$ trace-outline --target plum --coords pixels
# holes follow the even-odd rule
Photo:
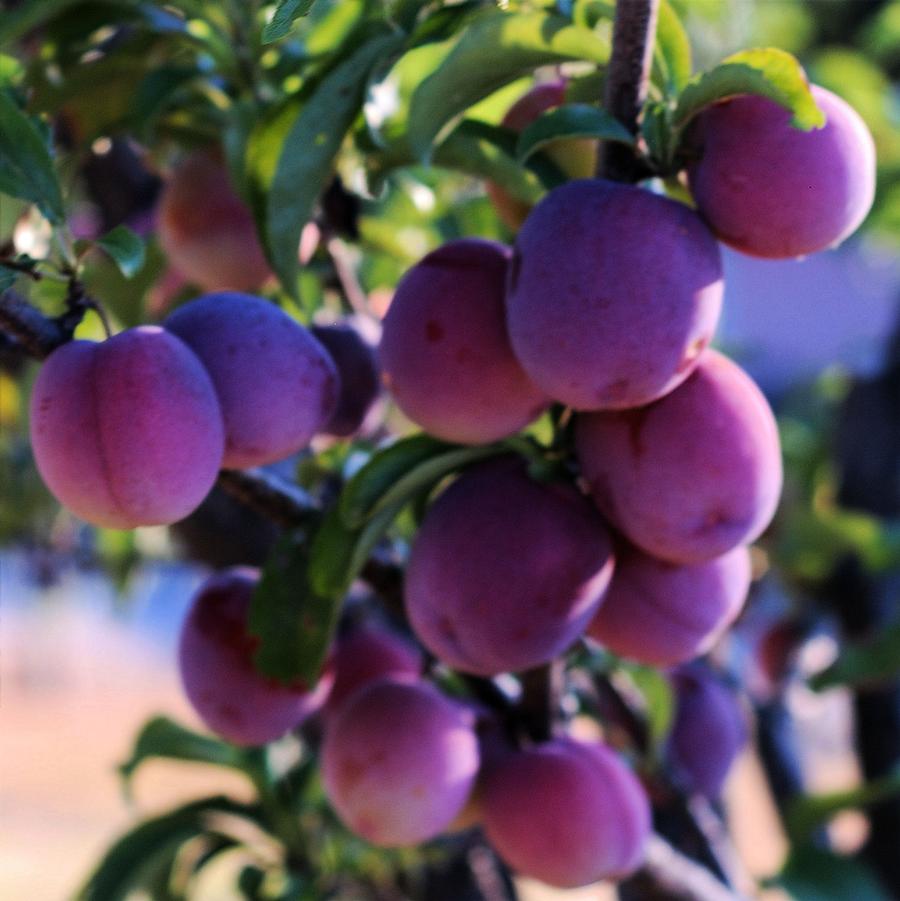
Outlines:
[[[729,771],[747,742],[748,730],[745,715],[734,692],[724,684],[709,669],[696,665],[676,669],[670,676],[676,696],[676,710],[667,745],[667,756],[689,789],[715,801],[720,796]]]
[[[610,748],[600,743],[561,738],[514,752],[487,768],[482,781],[481,810],[486,836],[503,860],[517,871],[559,888],[574,888],[601,880],[622,878],[635,870],[641,863],[651,824],[650,803],[639,781]]]
[[[713,335],[720,314],[723,286],[719,246],[699,216],[686,206],[638,187],[597,180],[578,180],[554,189],[537,205],[517,237],[509,280],[507,318],[512,349],[530,379],[550,397],[579,410],[623,409],[647,404],[672,390],[689,376]]]
[[[421,676],[423,665],[423,655],[413,643],[383,626],[371,624],[354,627],[349,633],[338,638],[332,651],[331,662],[334,675],[334,682],[328,698],[328,709],[334,711],[356,692],[371,682],[386,678],[405,680],[416,680]]]
[[[826,118],[824,127],[805,132],[791,126],[791,112],[768,98],[752,95],[738,96],[713,105],[699,115],[688,138],[697,158],[688,166],[689,184],[700,212],[721,241],[744,253],[771,259],[797,257],[835,246],[855,231],[872,207],[875,189],[876,158],[873,139],[860,115],[841,98],[814,84],[810,90]]]
[[[251,291],[258,289],[272,274],[259,241],[252,213],[235,192],[219,153],[202,149],[191,154],[174,168],[161,193],[157,210],[158,239],[171,264],[190,281],[206,291],[224,290]]]
[[[673,563],[697,563],[709,560],[758,537],[774,515],[783,481],[778,432],[774,417],[761,391],[740,367],[716,351],[707,350],[699,366],[684,384],[654,404],[635,410],[586,414],[576,417],[576,448],[581,470],[601,511],[630,541],[649,554]]]
[[[259,580],[259,570],[240,567],[227,570],[208,579],[195,595],[181,630],[178,655],[181,678],[186,695],[197,713],[209,729],[229,741],[246,746],[262,745],[278,738],[301,723],[320,708],[328,693],[332,677],[328,669],[313,687],[299,682],[286,684],[264,676],[256,670],[253,659],[259,640],[248,631],[248,615],[253,592]]]
[[[185,517],[197,507],[212,488],[223,459],[224,435],[222,416],[212,382],[200,361],[182,341],[160,328],[145,326],[124,331],[101,343],[75,340],[58,348],[47,359],[37,377],[31,400],[31,441],[38,470],[53,495],[74,514],[95,525],[122,529],[171,523]]]
[[[751,573],[749,552],[746,547],[740,546],[710,561],[696,564],[675,564],[656,559],[633,547],[617,548],[615,573],[605,599],[588,627],[587,634],[615,654],[654,666],[669,666],[687,661],[706,652],[737,617],[748,593]]]
[[[479,766],[478,744],[471,710],[445,697],[429,683],[408,684],[391,680],[374,681],[352,695],[328,722],[321,754],[323,780],[327,797],[347,827],[373,844],[389,847],[411,845],[426,841],[446,830],[463,809],[472,791]]]
[[[535,85],[517,100],[504,115],[501,125],[520,133],[544,112],[564,104],[566,100],[567,79],[562,78]],[[544,150],[559,167],[563,173],[571,178],[586,178],[592,175],[596,166],[597,142],[590,139],[563,139],[550,143]],[[485,184],[487,193],[499,216],[506,225],[514,231],[519,229],[527,217],[531,207],[511,195],[498,185],[490,181]]]
[[[191,347],[209,372],[222,408],[226,437],[224,468],[244,468],[276,462],[305,447],[332,415],[339,391],[339,379],[335,365],[320,343],[303,327],[274,304],[255,296],[231,292],[210,293],[180,307],[164,321],[165,327]]]
[[[561,653],[582,633],[601,602],[612,575],[614,562],[606,525],[587,499],[565,483],[538,483],[529,477],[524,461],[509,456],[472,466],[444,491],[427,512],[412,548],[405,586],[406,609],[413,630],[426,647],[447,665],[465,672],[483,675],[534,668]]]
[[[332,359],[339,375],[340,389],[334,411],[320,431],[339,437],[348,437],[359,429],[378,396],[380,388],[379,370],[376,351],[365,339],[357,328],[348,322],[341,322],[329,325],[313,325],[310,330]]]
[[[379,352],[384,381],[402,411],[431,434],[449,441],[476,444],[502,439],[518,431],[545,410],[546,398],[524,373],[510,347],[505,325],[504,292],[510,250],[499,243],[477,239],[463,239],[449,242],[426,256],[408,271],[401,280],[386,315]]]

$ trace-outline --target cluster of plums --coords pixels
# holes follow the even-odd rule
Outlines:
[[[638,865],[650,826],[650,805],[638,780],[613,751],[600,742],[563,737],[527,747],[517,746],[484,707],[446,696],[423,677],[423,656],[413,642],[374,620],[353,625],[337,638],[316,685],[286,685],[261,677],[252,663],[257,641],[246,627],[250,600],[260,574],[252,569],[231,569],[209,579],[196,594],[182,629],[179,652],[182,680],[191,703],[209,728],[238,745],[258,745],[272,740],[316,716],[322,729],[321,764],[326,796],[349,829],[374,844],[390,847],[416,844],[478,823],[501,856],[517,870],[557,886],[575,886],[626,874]],[[669,758],[693,791],[717,797],[728,769],[744,741],[744,721],[732,694],[703,669],[682,668],[670,676],[679,701],[668,747]]]
[[[379,390],[374,351],[353,327],[345,323],[305,328],[268,301],[251,295],[221,292],[208,294],[178,308],[162,325],[130,328],[102,342],[73,341],[52,352],[39,373],[31,399],[31,438],[37,466],[45,483],[62,504],[84,520],[105,527],[124,528],[173,523],[193,511],[210,491],[221,468],[247,468],[279,461],[307,446],[316,433],[345,436],[357,430]]]
[[[499,213],[519,230],[513,249],[488,240],[457,239],[427,255],[403,276],[386,316],[379,354],[382,380],[405,415],[432,435],[461,444],[488,444],[514,435],[551,409],[569,408],[573,437],[566,475],[534,476],[526,460],[507,452],[465,469],[432,503],[412,544],[405,584],[406,612],[414,635],[442,665],[478,677],[521,672],[549,663],[583,637],[624,658],[668,669],[679,703],[669,743],[669,759],[694,790],[714,796],[744,739],[744,722],[732,694],[690,661],[706,652],[738,616],[752,578],[747,547],[769,526],[783,478],[776,421],[759,389],[737,365],[710,347],[722,304],[723,282],[718,239],[758,257],[793,257],[833,246],[857,227],[872,203],[875,164],[871,138],[856,113],[832,93],[812,88],[828,122],[808,134],[791,128],[787,111],[762,97],[737,97],[709,108],[691,125],[686,176],[697,210],[641,187],[581,177],[554,190],[530,212],[491,187]],[[182,630],[179,662],[187,695],[208,727],[236,744],[265,744],[317,714],[323,723],[322,767],[327,796],[348,827],[373,843],[389,846],[422,843],[476,816],[499,855],[513,868],[559,887],[624,876],[639,865],[650,826],[650,803],[636,776],[608,746],[567,736],[522,746],[493,728],[490,712],[445,695],[422,676],[423,657],[411,642],[370,623],[339,636],[316,685],[276,683],[255,671],[247,615],[258,572],[232,569],[213,578],[198,592]],[[323,431],[345,436],[357,428],[377,390],[374,365],[359,337],[345,330],[307,331],[273,305],[247,294],[209,294],[176,310],[161,328],[133,328],[101,343],[74,341],[51,354],[38,377],[32,400],[32,439],[38,466],[47,485],[66,506],[91,523],[125,528],[176,521],[201,503],[221,467],[242,468],[284,459]],[[564,84],[541,85],[512,109],[506,123],[517,130],[564,98]],[[554,150],[561,167],[582,176],[597,149],[584,141]],[[243,249],[203,245],[204,269],[233,265]],[[267,277],[264,259],[246,262],[249,285]],[[201,165],[184,190],[192,199],[207,177]],[[187,215],[167,200],[160,223]],[[173,257],[183,242],[169,235]]]

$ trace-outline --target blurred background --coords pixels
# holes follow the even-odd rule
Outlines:
[[[779,413],[788,473],[782,510],[756,561],[761,578],[744,618],[715,654],[756,709],[757,740],[732,772],[724,804],[744,866],[759,878],[779,871],[787,846],[776,810],[797,792],[839,792],[891,771],[884,735],[854,749],[854,737],[873,719],[900,738],[900,689],[895,678],[856,694],[842,686],[815,692],[806,681],[837,657],[840,638],[876,635],[896,620],[900,559],[900,141],[900,2],[896,0],[678,0],[702,69],[741,47],[774,45],[798,54],[813,80],[843,96],[863,115],[876,139],[879,164],[878,198],[865,228],[838,250],[795,262],[763,262],[725,250],[727,293],[719,344],[754,375]],[[177,683],[173,648],[192,590],[216,565],[262,561],[276,533],[218,494],[181,526],[124,533],[88,528],[61,510],[39,482],[27,439],[27,398],[36,367],[0,340],[0,886],[0,898],[48,901],[71,897],[108,844],[135,818],[205,792],[250,793],[241,778],[225,771],[159,761],[142,769],[127,800],[116,774],[143,722],[158,712],[197,728]],[[170,269],[154,240],[155,206],[162,181],[156,161],[111,129],[135,88],[129,72],[109,66],[110,79],[96,93],[56,90],[48,79],[40,105],[54,116],[62,141],[91,141],[73,176],[80,195],[73,231],[91,234],[124,222],[149,239],[148,262],[134,280],[126,281],[102,258],[91,260],[90,282],[122,327],[157,317],[192,290]],[[440,241],[462,233],[509,239],[474,179],[411,168],[380,198],[352,211],[362,256],[352,259],[371,307],[383,310],[399,272]],[[874,840],[900,859],[900,801],[894,795],[869,817],[848,810],[829,826],[836,849],[851,852]],[[18,202],[0,194],[0,243],[38,256],[48,237]],[[25,61],[42,46],[64,46],[72,34],[88,41],[87,24],[60,14],[8,52]],[[333,276],[313,235],[304,284],[315,305],[330,303]],[[551,897],[549,892],[525,886],[523,898]],[[586,890],[571,897],[600,899],[603,890]],[[220,885],[203,897],[225,899]]]

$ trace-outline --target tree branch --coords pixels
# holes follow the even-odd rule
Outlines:
[[[604,94],[604,107],[635,136],[639,130],[638,120],[646,98],[658,16],[659,0],[618,0],[616,7],[611,58],[608,66]],[[621,182],[635,182],[648,173],[631,148],[617,142],[607,142],[602,147],[598,159],[597,176]]]

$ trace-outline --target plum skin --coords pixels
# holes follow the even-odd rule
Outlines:
[[[328,722],[321,753],[322,774],[327,797],[347,827],[373,844],[387,847],[413,845],[431,839],[445,830],[463,809],[471,793],[479,767],[478,745],[471,711],[443,696],[429,683],[410,684],[383,679],[370,684],[353,694]]]
[[[158,327],[144,326],[126,330],[100,343],[78,340],[62,345],[47,358],[38,375],[31,398],[31,441],[38,470],[53,495],[77,516],[97,526],[122,529],[175,522],[195,510],[213,486],[223,458],[224,434],[221,412],[213,385],[202,364],[183,342]]]
[[[688,166],[689,184],[700,212],[721,241],[746,254],[773,259],[797,257],[835,246],[853,233],[865,218],[874,200],[876,163],[874,141],[860,115],[841,98],[820,86],[812,85],[812,95],[827,118],[824,127],[805,132],[790,126],[791,113],[770,99],[746,94],[714,105],[700,114],[693,126],[689,139],[696,147],[697,160]]]
[[[623,409],[647,404],[672,390],[690,374],[716,329],[724,290],[719,246],[701,218],[686,206],[637,187],[593,179],[573,181],[553,190],[538,204],[517,236],[508,287],[507,320],[513,351],[529,377],[550,397],[577,410]]]
[[[630,874],[640,865],[651,824],[650,804],[637,778],[606,745],[561,738],[510,753],[487,769],[481,783],[481,809],[486,836],[503,860],[514,869],[554,887],[573,888],[588,885],[601,879],[618,879]]]
[[[756,539],[770,522],[777,506],[782,482],[782,466],[776,421],[762,393],[741,368],[716,351],[706,350],[699,366],[684,384],[654,404],[636,410],[580,415],[576,424],[576,452],[582,473],[601,512],[632,542],[647,553],[673,563],[701,563]]]
[[[339,376],[340,388],[334,411],[329,419],[321,428],[324,433],[340,437],[350,436],[360,428],[379,394],[380,382],[376,351],[362,336],[357,329],[347,322],[340,322],[329,325],[313,325],[310,329],[312,334],[326,350],[334,363]]]
[[[206,291],[228,290],[254,291],[270,278],[271,271],[258,238],[253,217],[249,209],[236,194],[220,155],[203,149],[193,153],[175,167],[162,190],[157,209],[157,229],[160,243],[168,259],[183,276]]]
[[[387,678],[398,680],[416,680],[422,675],[423,657],[419,649],[411,642],[385,627],[374,624],[365,624],[352,629],[348,634],[340,636],[336,641],[330,656],[334,679],[327,703],[328,712],[333,712],[358,691],[372,682]]]
[[[384,320],[379,353],[383,379],[403,413],[431,434],[443,439],[468,444],[488,443],[514,434],[545,410],[547,399],[528,379],[512,352],[506,330],[504,296],[509,250],[503,244],[479,239],[462,239],[449,242],[426,256],[402,277]]]
[[[520,133],[544,112],[562,105],[566,102],[567,79],[561,78],[535,85],[519,98],[508,110],[501,121],[501,125]],[[592,175],[596,166],[597,142],[590,139],[570,139],[551,142],[545,151],[565,174],[572,178],[586,178]],[[489,181],[485,184],[486,191],[499,217],[513,231],[518,230],[526,219],[531,209],[530,205],[514,197],[498,185]]]
[[[219,292],[203,296],[177,309],[164,321],[164,326],[191,347],[209,372],[219,400],[225,425],[226,441],[223,465],[226,469],[259,466],[286,458],[307,445],[332,414],[339,390],[339,378],[333,361],[310,332],[273,304],[256,296],[230,292]]]
[[[604,597],[614,566],[609,534],[601,517],[572,486],[560,483],[538,483],[529,478],[524,461],[505,456],[467,469],[436,501],[427,512],[411,550],[405,586],[406,611],[415,635],[434,655],[453,668],[480,676],[523,670],[545,663],[564,651],[582,633]]]
[[[256,670],[253,660],[259,641],[248,630],[248,615],[253,592],[259,581],[259,571],[246,566],[227,570],[208,579],[196,593],[180,633],[178,659],[181,678],[185,692],[195,711],[210,730],[231,742],[244,746],[262,745],[279,738],[318,710],[326,698],[332,678],[327,670],[313,688],[303,684],[285,684],[266,677]]]
[[[740,546],[705,563],[681,565],[658,560],[634,548],[617,548],[615,573],[605,599],[588,627],[587,634],[613,653],[651,666],[666,667],[685,662],[706,653],[737,617],[746,599],[751,579],[750,555],[746,547]]]
[[[730,770],[748,740],[748,730],[745,716],[735,693],[704,667],[694,665],[677,668],[669,677],[676,696],[676,708],[666,748],[667,755],[690,790],[713,800],[719,798]]]

